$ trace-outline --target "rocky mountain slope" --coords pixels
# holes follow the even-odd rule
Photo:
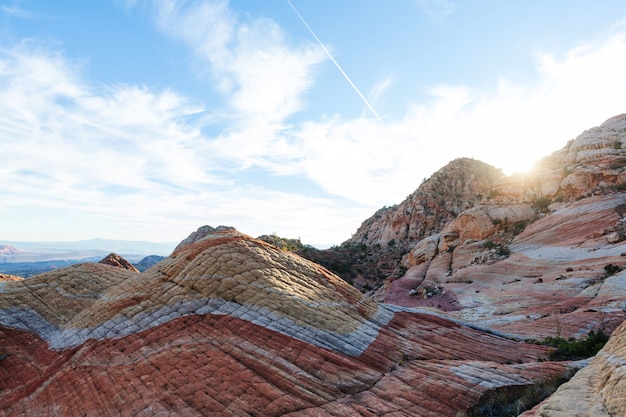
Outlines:
[[[322,252],[304,251],[302,255],[329,267],[363,291],[379,287],[387,278],[394,279],[402,275],[414,260],[407,261],[405,256],[410,250],[417,256],[433,256],[453,249],[469,240],[489,240],[499,248],[506,245],[529,224],[562,206],[593,195],[616,194],[626,190],[626,115],[619,115],[608,120],[600,126],[588,130],[566,144],[564,148],[541,160],[532,172],[506,177],[500,170],[478,161],[464,158],[453,161],[427,179],[399,205],[380,209],[371,217],[365,220],[350,240],[331,250]]]
[[[203,227],[182,242],[172,255],[142,274],[106,264],[81,264],[0,285],[0,416],[166,415],[220,415],[317,416],[398,415],[455,416],[477,409],[490,394],[531,391],[537,386],[555,386],[554,381],[565,379],[580,365],[573,362],[549,362],[546,347],[516,341],[428,310],[408,310],[376,303],[322,267],[229,228]]]

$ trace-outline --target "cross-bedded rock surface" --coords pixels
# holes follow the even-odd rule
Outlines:
[[[511,340],[446,317],[431,310],[409,310],[376,303],[322,267],[229,228],[201,228],[180,244],[172,255],[142,274],[103,264],[81,264],[46,273],[22,281],[0,283],[0,416],[151,416],[246,415],[269,416],[343,416],[366,415],[405,416],[456,416],[478,406],[492,394],[542,384],[569,375],[576,364],[546,361],[547,348]]]
[[[626,194],[591,197],[566,205],[531,224],[506,246],[506,255],[498,255],[503,247],[497,246],[490,240],[465,241],[453,250],[438,254],[432,247],[437,245],[437,239],[429,246],[429,240],[414,249],[407,273],[402,278],[388,281],[379,291],[381,301],[406,306],[431,305],[449,311],[453,315],[465,320],[529,338],[543,338],[549,336],[584,337],[590,330],[612,332],[624,319],[626,304],[626,241],[613,238],[624,223],[623,215],[626,204]]]

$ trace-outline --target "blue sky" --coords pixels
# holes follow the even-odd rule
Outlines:
[[[175,1],[112,0],[82,1],[0,1],[0,240],[70,240],[104,238],[177,242],[201,225],[231,225],[252,236],[276,233],[322,247],[343,242],[378,208],[400,202],[427,177],[456,157],[474,157],[509,172],[531,168],[534,161],[557,150],[584,130],[626,111],[626,1],[553,1],[353,0]]]

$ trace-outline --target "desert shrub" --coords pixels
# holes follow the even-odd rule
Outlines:
[[[543,197],[539,197],[534,201],[532,205],[540,212],[543,213],[547,213],[548,211],[548,207],[551,202],[549,198]]]
[[[527,225],[527,222],[525,221],[517,221],[513,226],[513,234],[516,235],[522,233],[525,229]]]
[[[608,264],[604,266],[604,268],[607,277],[615,274],[620,271],[621,271],[621,267],[617,266],[619,265]]]
[[[510,249],[506,246],[501,246],[497,248],[496,252],[497,254],[502,256],[506,256],[510,255]]]
[[[626,182],[621,182],[623,183],[619,183],[614,186],[614,190],[620,192],[625,191],[626,189]]]
[[[457,416],[472,417],[513,417],[517,416],[523,412],[530,409],[552,394],[558,387],[569,379],[573,373],[570,371],[561,376],[549,380],[526,385],[506,386],[487,391],[480,399],[478,404],[472,407],[463,413],[458,413]]]
[[[609,338],[601,329],[597,334],[593,331],[589,332],[588,337],[584,339],[577,340],[573,339],[566,339],[559,337],[547,337],[541,344],[556,348],[550,354],[550,358],[554,360],[574,360],[587,358],[593,356],[605,345]]]
[[[615,159],[614,162],[609,165],[609,169],[618,170],[623,171],[623,170],[626,165],[626,158],[617,158],[619,159]]]
[[[485,241],[483,245],[486,249],[491,249],[496,247],[496,245],[493,241],[489,240],[487,241]]]

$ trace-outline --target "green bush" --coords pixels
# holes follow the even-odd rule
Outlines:
[[[491,249],[496,247],[497,245],[491,240],[487,240],[489,241],[485,241],[483,245],[486,249]]]
[[[497,254],[501,256],[506,256],[510,255],[510,249],[506,246],[500,246],[496,251]]]
[[[620,271],[621,271],[621,267],[617,266],[619,265],[608,264],[604,266],[604,268],[607,277],[615,274]]]
[[[546,213],[549,211],[548,207],[551,202],[549,198],[543,197],[539,197],[533,202],[533,206],[540,212],[542,213]]]
[[[614,187],[615,191],[622,192],[622,191],[626,191],[626,182],[621,182],[623,183],[616,184]]]
[[[567,340],[560,337],[547,337],[541,344],[556,348],[550,354],[551,360],[575,360],[587,358],[593,356],[605,345],[609,338],[601,329],[598,333],[590,331],[587,338],[578,340],[572,339]]]

